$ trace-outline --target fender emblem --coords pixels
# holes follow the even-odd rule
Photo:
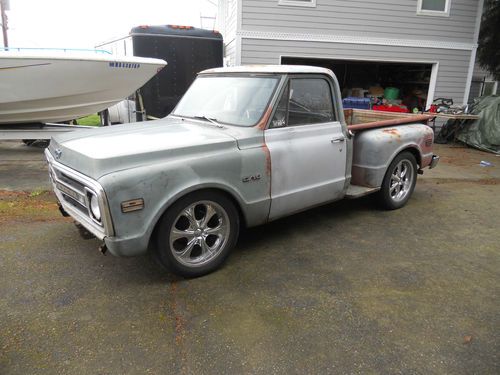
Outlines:
[[[60,149],[55,149],[54,154],[55,152],[55,157],[56,159],[60,159],[60,158],[62,154],[62,150]]]
[[[261,175],[259,174],[255,174],[257,175],[247,176],[243,177],[242,180],[244,183],[249,182],[256,181],[261,179]]]

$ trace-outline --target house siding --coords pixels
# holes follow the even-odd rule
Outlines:
[[[417,15],[417,0],[317,0],[316,7],[283,6],[278,4],[279,0],[242,0],[242,22],[241,29],[245,31],[255,31],[316,34],[330,34],[352,36],[362,36],[395,39],[405,39],[434,40],[444,42],[474,43],[474,32],[479,0],[451,0],[450,17],[427,16]]]
[[[238,0],[220,0],[219,7],[219,13],[223,11],[222,18],[222,24],[220,30],[223,36],[225,49],[224,56],[226,58],[228,65],[235,65],[236,61],[236,38],[237,32],[238,6]]]
[[[450,15],[441,17],[417,15],[417,0],[316,0],[316,7],[306,7],[279,5],[279,0],[220,0],[226,16],[224,24],[225,52],[228,65],[251,64],[280,64],[280,56],[334,59],[438,63],[438,70],[430,94],[434,97],[452,97],[456,103],[462,103],[470,85],[478,29],[479,13],[483,0],[451,0]]]
[[[236,55],[236,39],[232,39],[229,43],[225,44],[225,55],[224,55],[227,60],[227,65],[229,66],[233,66],[235,65]]]
[[[413,47],[389,46],[358,44],[300,41],[290,41],[243,38],[241,49],[241,64],[280,64],[280,56],[357,60],[389,61],[439,63],[437,78],[434,97],[440,97],[453,98],[456,103],[462,103],[466,85],[471,51],[464,50],[432,49]]]

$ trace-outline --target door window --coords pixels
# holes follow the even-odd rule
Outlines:
[[[335,120],[332,101],[332,97],[329,83],[325,79],[319,78],[295,78],[290,80],[285,89],[279,102],[270,126],[271,128],[275,128],[287,126],[293,126],[322,123],[330,122]]]
[[[273,128],[285,127],[287,123],[288,111],[289,84],[287,83],[281,98],[277,106],[275,113],[271,122],[270,127]]]

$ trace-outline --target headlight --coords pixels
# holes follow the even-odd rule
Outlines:
[[[96,220],[100,220],[101,218],[101,214],[97,197],[94,194],[90,194],[90,209],[92,214]]]

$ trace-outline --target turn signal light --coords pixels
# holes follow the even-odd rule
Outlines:
[[[137,199],[129,200],[130,201],[125,201],[121,203],[121,211],[124,213],[140,210],[144,209],[144,201],[141,197]]]

